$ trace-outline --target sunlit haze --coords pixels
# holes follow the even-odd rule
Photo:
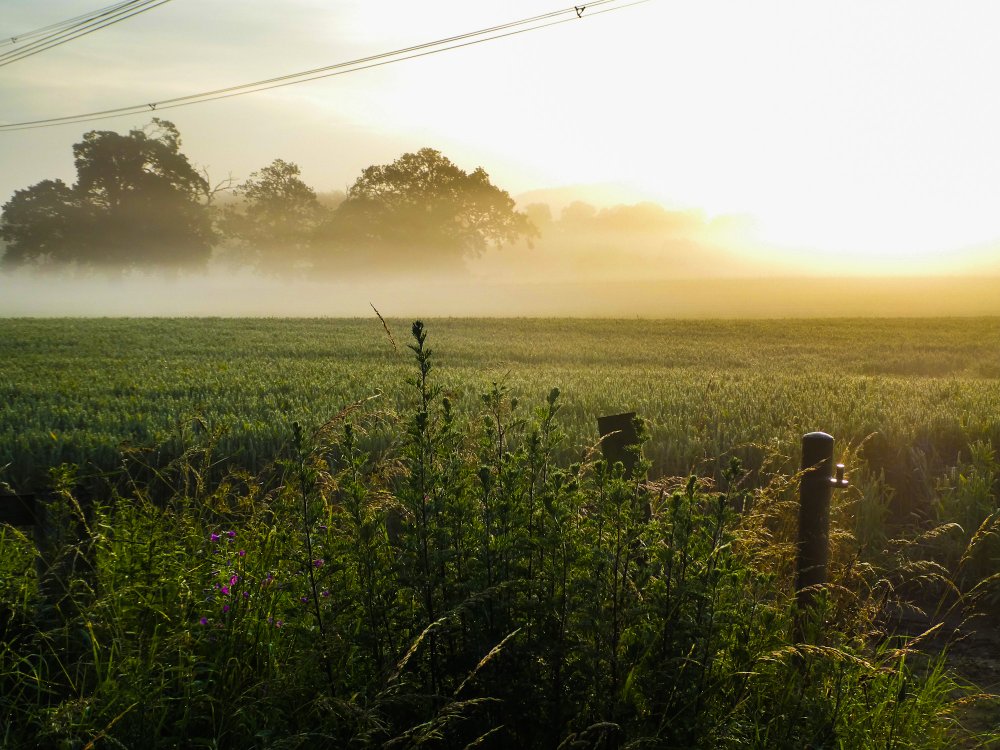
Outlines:
[[[466,171],[480,166],[524,208],[547,202],[555,219],[576,199],[604,209],[653,201],[673,216],[693,216],[686,229],[639,239],[635,231],[591,248],[543,234],[537,243],[493,250],[467,263],[472,278],[488,283],[538,283],[778,276],[1000,276],[1000,106],[994,75],[1000,68],[1000,6],[993,2],[718,2],[649,2],[599,5],[566,23],[406,61],[283,88],[154,113],[177,124],[186,156],[218,181],[230,174],[238,181],[278,158],[299,164],[303,180],[319,192],[344,191],[365,168],[426,147],[436,148]],[[558,3],[392,2],[174,0],[135,18],[0,68],[1,125],[141,104],[302,71],[469,32],[568,7]],[[44,179],[74,180],[72,147],[88,129],[124,131],[149,123],[151,112],[91,122],[0,133],[0,201]],[[96,9],[96,0],[31,3],[0,0],[0,36],[9,37]]]

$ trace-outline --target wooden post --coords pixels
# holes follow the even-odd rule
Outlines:
[[[36,574],[38,578],[42,621],[54,622],[61,617],[65,619],[77,608],[71,590],[72,578],[79,577],[92,587],[94,576],[93,552],[87,528],[92,521],[92,504],[86,500],[80,507],[83,516],[72,520],[68,529],[52,528],[52,521],[43,502],[34,494],[0,495],[0,522],[23,528],[31,527],[36,548]]]
[[[626,476],[631,477],[635,467],[637,456],[635,449],[639,442],[634,423],[635,412],[598,417],[598,425],[601,438],[602,453],[610,466],[619,461],[625,466]]]
[[[31,494],[23,495],[0,495],[0,524],[7,524],[17,527],[37,527],[39,520],[39,507],[35,496]]]
[[[837,465],[837,476],[833,477],[834,467],[833,461],[834,437],[822,432],[811,432],[802,437],[802,450],[799,521],[797,549],[796,584],[796,640],[803,640],[804,619],[808,610],[814,603],[818,589],[828,582],[830,508],[832,489],[846,487],[848,483],[843,477],[843,465]]]

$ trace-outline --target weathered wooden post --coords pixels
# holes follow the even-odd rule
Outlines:
[[[832,489],[847,487],[849,482],[844,478],[844,465],[837,464],[835,477],[833,459],[834,437],[822,432],[811,432],[802,437],[802,452],[796,576],[796,640],[802,641],[804,621],[820,587],[828,582],[830,508]]]
[[[72,579],[76,576],[92,588],[95,567],[88,528],[91,505],[88,501],[78,507],[80,517],[72,519],[69,529],[53,528],[52,518],[46,511],[46,505],[35,494],[0,495],[0,522],[21,528],[32,527],[37,554],[35,563],[39,586],[42,619],[52,621],[56,616],[66,617],[75,610],[76,603],[71,590]]]
[[[599,431],[601,438],[602,453],[610,466],[619,461],[623,463],[627,476],[631,477],[634,470],[637,458],[636,448],[639,443],[638,436],[634,424],[635,412],[597,417]]]
[[[41,553],[44,546],[44,535],[42,513],[42,508],[35,495],[31,494],[15,495],[0,495],[0,524],[5,524],[18,528],[32,528],[33,536],[38,554],[36,558],[36,572],[40,583],[47,568]],[[3,617],[0,627],[5,629],[13,613],[8,610],[2,613]]]
[[[39,507],[35,496],[31,494],[23,495],[0,495],[0,524],[6,524],[16,527],[33,527],[38,528],[39,522]]]
[[[624,466],[626,478],[633,479],[641,445],[635,425],[636,414],[631,412],[621,414],[598,417],[598,426],[601,437],[602,453],[610,467],[620,461]],[[648,494],[641,489],[635,498],[644,520],[649,521],[652,516],[652,507]],[[643,476],[643,480],[649,477]]]

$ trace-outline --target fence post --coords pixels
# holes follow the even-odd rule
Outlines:
[[[597,418],[603,456],[610,466],[619,461],[623,463],[626,471],[626,476],[631,477],[635,467],[637,456],[634,449],[639,443],[634,423],[635,415],[634,411],[615,415],[601,416]]]
[[[91,538],[87,529],[92,520],[92,504],[87,500],[78,505],[79,517],[72,518],[68,529],[54,528],[52,518],[43,501],[35,494],[0,495],[0,522],[21,528],[32,527],[36,551],[35,567],[39,586],[40,619],[51,624],[61,617],[64,619],[75,610],[75,603],[70,586],[73,578],[78,577],[92,587],[95,568]]]
[[[834,437],[822,432],[811,432],[802,437],[802,453],[796,575],[796,640],[803,641],[806,613],[814,602],[818,588],[828,583],[830,507],[833,488],[847,487],[843,465],[836,465],[837,473],[835,478],[833,461]]]

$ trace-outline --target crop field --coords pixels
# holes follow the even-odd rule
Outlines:
[[[650,424],[651,438],[644,451],[655,475],[714,474],[734,454],[754,467],[769,449],[789,456],[793,470],[800,435],[817,429],[833,434],[844,451],[864,444],[861,456],[899,492],[904,509],[928,497],[928,486],[918,487],[914,476],[949,469],[978,440],[1000,445],[1000,321],[993,319],[766,321],[553,320],[442,320],[428,321],[428,345],[436,352],[433,379],[469,417],[481,411],[480,397],[496,382],[510,389],[525,416],[540,406],[551,388],[560,387],[566,458],[580,457],[598,441],[596,416],[633,410]],[[405,381],[412,376],[408,321],[388,320],[393,342],[373,315],[371,320],[195,319],[114,319],[4,320],[0,330],[0,478],[17,487],[36,486],[56,464],[72,461],[90,472],[116,467],[121,444],[159,449],[160,460],[182,450],[195,421],[217,436],[216,453],[255,472],[272,459],[290,439],[293,420],[315,428],[355,401],[378,395],[365,408],[383,413],[389,424],[412,400]]]
[[[44,534],[0,524],[0,747],[292,748],[402,747],[1000,748],[1000,666],[992,656],[1000,596],[1000,321],[993,319],[699,321],[558,319],[383,321],[372,319],[18,319],[0,321],[0,490],[44,497]],[[827,583],[796,592],[799,446],[804,432],[832,433],[852,486],[833,495]],[[637,473],[601,460],[597,416],[635,411],[642,448]]]

